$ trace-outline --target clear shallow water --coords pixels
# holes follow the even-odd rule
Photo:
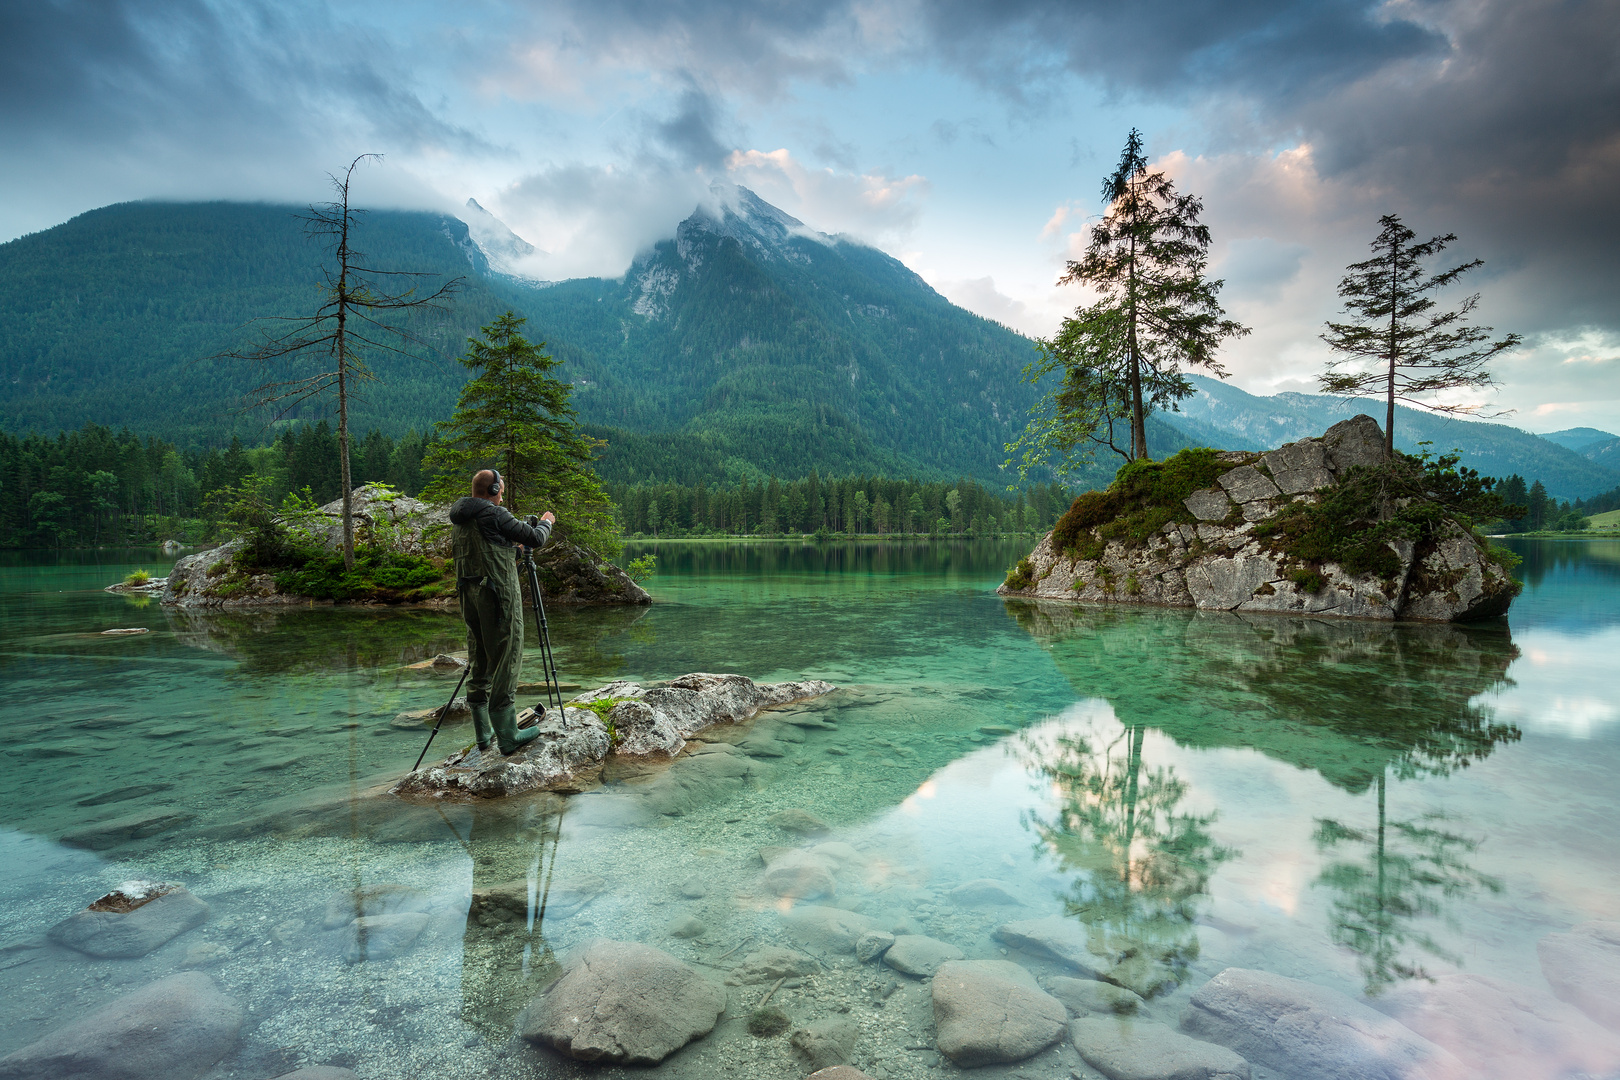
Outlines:
[[[1477,972],[1544,989],[1535,941],[1590,918],[1620,918],[1620,843],[1614,839],[1620,730],[1611,673],[1620,648],[1620,543],[1519,541],[1527,587],[1507,622],[1468,628],[1365,624],[1004,602],[992,593],[1020,546],[990,542],[912,547],[661,544],[650,611],[549,611],[563,676],[583,683],[733,670],[761,679],[824,677],[845,688],[827,701],[756,720],[770,754],[718,771],[700,754],[661,771],[620,773],[599,793],[472,806],[404,807],[375,793],[414,761],[427,732],[390,724],[397,711],[438,705],[453,683],[404,666],[460,644],[459,620],[443,613],[324,610],[197,616],[98,591],[136,565],[164,569],[148,551],[0,561],[0,675],[7,693],[7,757],[0,778],[0,1055],[152,978],[198,963],[250,1011],[240,1046],[216,1075],[266,1078],[307,1063],[351,1064],[364,1076],[578,1075],[585,1069],[508,1038],[511,1021],[561,955],[593,935],[648,941],[721,976],[758,944],[788,944],[782,901],[762,881],[762,845],[841,843],[836,903],[889,928],[932,934],[972,956],[1002,956],[992,931],[1005,921],[1063,914],[1088,929],[1100,953],[1151,955],[1152,1016],[1173,1023],[1191,992],[1225,966],[1255,967],[1375,996],[1413,973]],[[926,983],[831,956],[824,969],[774,997],[800,1025],[837,1012],[858,1026],[854,1059],[876,1077],[939,1075]],[[209,921],[138,960],[94,960],[41,942],[50,926],[129,877],[181,881],[213,908]],[[809,1070],[786,1041],[748,1036],[741,1020],[767,987],[742,986],[717,1030],[655,1070],[675,1076],[800,1076]],[[401,956],[346,963],[354,891],[379,884],[409,885],[430,923]],[[992,1075],[1094,1076],[1068,1045]],[[499,912],[471,898],[513,881],[548,899],[545,911]],[[1001,881],[1021,906],[973,906],[950,892],[975,878]],[[768,821],[792,807],[820,816],[832,831],[805,842]],[[445,753],[471,738],[465,726],[439,735]],[[1040,977],[1064,970],[1013,950]],[[696,938],[670,934],[688,916],[703,924]],[[151,628],[142,636],[100,637],[111,626]],[[749,728],[712,733],[737,743]]]

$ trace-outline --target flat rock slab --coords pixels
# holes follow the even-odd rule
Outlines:
[[[833,1015],[814,1022],[794,1032],[790,1038],[790,1045],[807,1059],[811,1068],[819,1071],[848,1064],[859,1033],[854,1021],[844,1015]]]
[[[815,959],[797,951],[779,946],[769,946],[747,954],[726,979],[727,985],[750,985],[772,982],[777,979],[810,974],[819,969],[820,965]]]
[[[223,993],[209,976],[196,972],[184,972],[159,980],[127,994],[95,1012],[71,1022],[34,1043],[0,1059],[0,1080],[194,1080],[205,1073],[235,1047],[244,1014],[237,1002]]]
[[[789,937],[813,953],[821,955],[837,955],[851,953],[861,936],[876,928],[867,916],[841,909],[815,905],[798,905],[783,915],[783,927]]]
[[[1469,1074],[1456,1057],[1390,1017],[1329,988],[1257,970],[1228,968],[1214,977],[1193,995],[1180,1023],[1184,1031],[1199,1038],[1228,1047],[1247,1060],[1285,1074],[1321,1080],[1452,1080]]]
[[[1095,978],[1112,966],[1111,959],[1099,958],[1090,951],[1085,930],[1076,921],[1059,916],[1050,916],[1042,918],[1016,921],[1004,924],[995,930],[993,936],[1003,943],[1065,964],[1087,978]]]
[[[531,912],[537,921],[570,918],[606,890],[607,881],[595,874],[578,874],[570,877],[551,880],[543,891],[536,887],[532,890],[528,879],[519,879],[484,889],[474,890],[468,915],[485,927],[494,927],[506,923],[527,922]]]
[[[1073,1015],[1083,1017],[1093,1015],[1116,1016],[1137,1016],[1146,1012],[1146,1002],[1141,996],[1123,987],[1100,981],[1057,976],[1046,980],[1046,990],[1063,1003]]]
[[[1394,988],[1378,999],[1378,1007],[1421,1035],[1459,1057],[1478,1080],[1551,1080],[1580,1075],[1609,1077],[1620,1074],[1620,1035],[1601,1026],[1575,1007],[1558,1000],[1544,990],[1472,973],[1455,973],[1427,981],[1406,982]]]
[[[896,939],[894,934],[879,930],[872,930],[861,935],[855,943],[855,953],[858,960],[863,963],[878,959],[893,945]]]
[[[1580,1009],[1594,1020],[1613,1030],[1620,1031],[1620,922],[1595,921],[1578,925],[1568,934],[1548,934],[1538,942],[1537,950],[1543,973],[1556,996]]]
[[[798,899],[813,899],[832,895],[836,889],[835,875],[836,867],[831,860],[809,852],[789,849],[768,862],[764,875],[765,885],[778,897]]]
[[[653,1065],[689,1042],[710,1032],[727,1003],[725,990],[669,954],[643,944],[598,939],[583,946],[568,959],[560,976],[543,990],[518,1020],[519,1033],[531,1042],[547,1044],[576,1059],[593,1062]]]
[[[873,1080],[869,1075],[852,1066],[846,1065],[839,1065],[818,1070],[810,1075],[806,1080]]]
[[[389,790],[394,795],[463,799],[507,797],[542,790],[575,793],[595,785],[609,754],[625,758],[672,758],[682,753],[692,735],[715,724],[744,722],[763,709],[821,696],[836,688],[822,681],[757,684],[741,675],[692,673],[669,682],[644,686],[633,682],[615,682],[577,696],[560,710],[552,709],[539,721],[540,737],[510,756],[472,750],[454,754],[437,764],[411,772]],[[586,705],[618,699],[604,718]],[[668,794],[679,803],[678,784]],[[746,764],[745,753],[734,755]]]
[[[924,935],[899,935],[884,954],[883,959],[884,964],[902,973],[918,977],[932,977],[941,965],[949,961],[958,961],[964,958],[962,951],[954,945]]]
[[[1162,1024],[1144,1021],[1112,1018],[1082,1018],[1072,1022],[1069,1029],[1071,1038],[1082,1059],[1111,1080],[1251,1080],[1251,1070],[1247,1061],[1228,1048],[1188,1037]]]
[[[132,958],[142,956],[207,920],[210,908],[181,885],[130,882],[52,927],[47,935],[53,942],[92,956],[108,958]],[[117,902],[131,893],[131,886],[145,887],[151,894],[140,896],[135,904]]]
[[[957,905],[979,907],[1004,906],[1023,906],[1023,900],[1000,882],[993,879],[976,879],[953,888],[946,894]]]
[[[971,1067],[1021,1061],[1059,1042],[1065,1033],[1068,1015],[1062,1003],[1040,990],[1032,976],[1018,964],[998,960],[948,961],[936,971],[931,989],[938,1050],[958,1066]]]
[[[826,834],[830,829],[828,823],[805,809],[791,808],[773,814],[767,819],[770,824],[784,831],[807,836]]]
[[[344,958],[347,963],[393,959],[409,951],[429,923],[429,915],[421,912],[402,912],[394,914],[367,916],[353,920],[347,931]]]
[[[161,835],[189,822],[196,816],[188,811],[169,809],[155,809],[124,816],[66,834],[60,838],[63,844],[97,851],[109,849],[133,841]]]
[[[277,1080],[360,1080],[359,1075],[349,1069],[332,1066],[317,1065],[303,1068],[274,1079]]]
[[[380,883],[356,888],[333,897],[325,909],[323,923],[324,929],[336,929],[347,925],[358,918],[412,912],[424,912],[430,907],[430,896],[423,890],[395,883]]]

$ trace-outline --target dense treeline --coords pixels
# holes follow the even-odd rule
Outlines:
[[[1509,504],[1526,508],[1524,517],[1499,522],[1497,527],[1506,532],[1561,531],[1583,531],[1587,526],[1586,518],[1620,507],[1620,488],[1585,499],[1577,499],[1573,502],[1559,500],[1549,495],[1541,480],[1537,479],[1528,486],[1522,476],[1515,474],[1496,482],[1494,491]]]
[[[714,487],[704,484],[606,485],[628,536],[686,537],[711,535],[872,534],[986,535],[1045,531],[1068,506],[1072,497],[1059,486],[1038,484],[1009,498],[966,478],[950,483],[858,476],[821,478],[814,471],[805,479],[783,483],[774,477],[762,483]]]
[[[250,448],[234,437],[226,448],[183,449],[163,440],[91,424],[53,437],[31,434],[22,437],[0,433],[0,546],[85,546],[145,543],[173,539],[195,542],[211,537],[219,510],[207,497],[255,473],[271,480],[268,493],[277,500],[287,493],[309,488],[312,497],[324,504],[339,495],[336,434],[324,423],[285,429],[269,446]],[[423,488],[421,462],[426,440],[414,431],[395,439],[375,430],[352,445],[356,484],[381,481],[412,495]]]

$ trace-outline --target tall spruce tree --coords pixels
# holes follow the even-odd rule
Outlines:
[[[1494,383],[1486,364],[1496,355],[1521,343],[1516,333],[1491,342],[1491,327],[1469,326],[1466,320],[1478,305],[1479,293],[1469,296],[1454,308],[1437,312],[1434,293],[1455,283],[1465,273],[1484,264],[1478,259],[1435,274],[1427,274],[1423,265],[1457,239],[1452,233],[1419,243],[1396,214],[1380,217],[1381,232],[1372,242],[1373,258],[1350,266],[1338,289],[1350,322],[1329,322],[1322,339],[1337,353],[1318,380],[1326,394],[1386,398],[1385,451],[1392,458],[1394,450],[1395,405],[1397,401],[1448,414],[1477,412],[1478,406],[1421,401],[1417,396],[1450,389],[1486,387]]]
[[[409,355],[405,346],[419,343],[397,320],[399,313],[425,309],[440,310],[464,282],[458,276],[430,293],[418,296],[415,281],[432,275],[378,269],[367,265],[367,257],[353,246],[353,235],[364,211],[350,206],[352,174],[363,160],[380,160],[381,155],[363,153],[351,162],[341,177],[329,175],[336,197],[332,202],[312,206],[304,219],[309,235],[332,244],[332,255],[319,290],[322,300],[312,313],[258,320],[269,325],[259,345],[252,350],[227,353],[226,357],[251,360],[274,373],[249,393],[250,407],[276,407],[278,419],[303,402],[334,394],[337,407],[337,449],[342,503],[343,553],[346,569],[353,570],[354,562],[349,417],[350,400],[360,384],[375,379],[369,359],[380,354]],[[286,362],[318,357],[319,372],[288,378],[281,367]],[[413,283],[406,289],[397,288],[406,278]]]
[[[438,423],[439,437],[423,460],[422,469],[437,476],[423,496],[432,499],[448,499],[464,494],[472,471],[493,466],[501,471],[505,484],[505,505],[514,513],[553,510],[558,516],[558,535],[614,557],[621,549],[611,504],[590,463],[601,442],[579,433],[569,397],[573,387],[548,373],[562,364],[520,334],[526,320],[509,311],[482,329],[482,339],[472,338],[459,361],[475,373],[462,390],[452,419]]]
[[[1007,446],[1009,453],[1022,453],[1020,475],[1054,455],[1062,459],[1088,457],[1104,445],[1128,460],[1147,458],[1146,413],[1171,406],[1194,391],[1182,371],[1198,366],[1224,378],[1226,373],[1213,354],[1222,341],[1250,331],[1225,315],[1216,296],[1224,282],[1204,277],[1211,232],[1199,220],[1204,205],[1198,197],[1176,193],[1173,182],[1161,171],[1148,171],[1141,133],[1132,128],[1116,170],[1103,180],[1102,196],[1109,209],[1093,228],[1084,258],[1069,262],[1059,284],[1081,283],[1100,295],[1096,302],[1076,310],[1053,339],[1040,341],[1041,359],[1025,369],[1026,380],[1034,382],[1061,371],[1060,383],[1031,410],[1034,417],[1019,440]],[[1119,446],[1117,426],[1127,427],[1128,449]]]

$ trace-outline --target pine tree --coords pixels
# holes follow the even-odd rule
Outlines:
[[[612,556],[621,549],[611,504],[590,463],[602,443],[579,433],[569,398],[573,387],[548,373],[562,363],[541,351],[545,344],[534,345],[519,333],[526,320],[509,311],[482,329],[483,340],[472,338],[460,362],[475,373],[462,390],[452,419],[438,423],[439,439],[424,456],[422,469],[436,476],[424,496],[444,500],[464,494],[469,476],[478,469],[493,466],[501,471],[505,484],[505,504],[512,512],[552,510],[558,517],[558,534]]]
[[[1338,289],[1351,322],[1329,322],[1322,338],[1337,354],[1319,380],[1325,394],[1386,398],[1385,455],[1393,457],[1396,400],[1446,414],[1476,412],[1477,406],[1436,404],[1416,396],[1449,389],[1485,387],[1494,384],[1486,362],[1522,341],[1516,333],[1491,342],[1491,328],[1467,325],[1467,319],[1479,302],[1479,293],[1465,298],[1457,307],[1436,313],[1433,293],[1455,283],[1461,275],[1484,264],[1478,259],[1426,277],[1423,264],[1457,239],[1452,233],[1420,243],[1395,214],[1380,218],[1381,232],[1372,242],[1373,258],[1350,266]]]
[[[1082,283],[1101,295],[1095,303],[1077,309],[1054,338],[1037,342],[1042,358],[1025,368],[1025,380],[1034,383],[1061,371],[1060,383],[1032,409],[1032,420],[1019,440],[1007,445],[1008,453],[1021,453],[1020,476],[1054,456],[1063,461],[1088,458],[1104,445],[1128,460],[1148,458],[1145,423],[1148,411],[1169,408],[1194,390],[1183,374],[1184,367],[1201,367],[1223,378],[1226,373],[1213,354],[1222,341],[1250,331],[1225,315],[1216,296],[1224,282],[1204,278],[1211,231],[1199,221],[1204,204],[1195,196],[1179,194],[1163,172],[1148,170],[1140,131],[1132,128],[1116,170],[1103,181],[1102,195],[1109,209],[1093,229],[1084,259],[1070,262],[1058,284]],[[1122,434],[1129,448],[1118,445]]]

